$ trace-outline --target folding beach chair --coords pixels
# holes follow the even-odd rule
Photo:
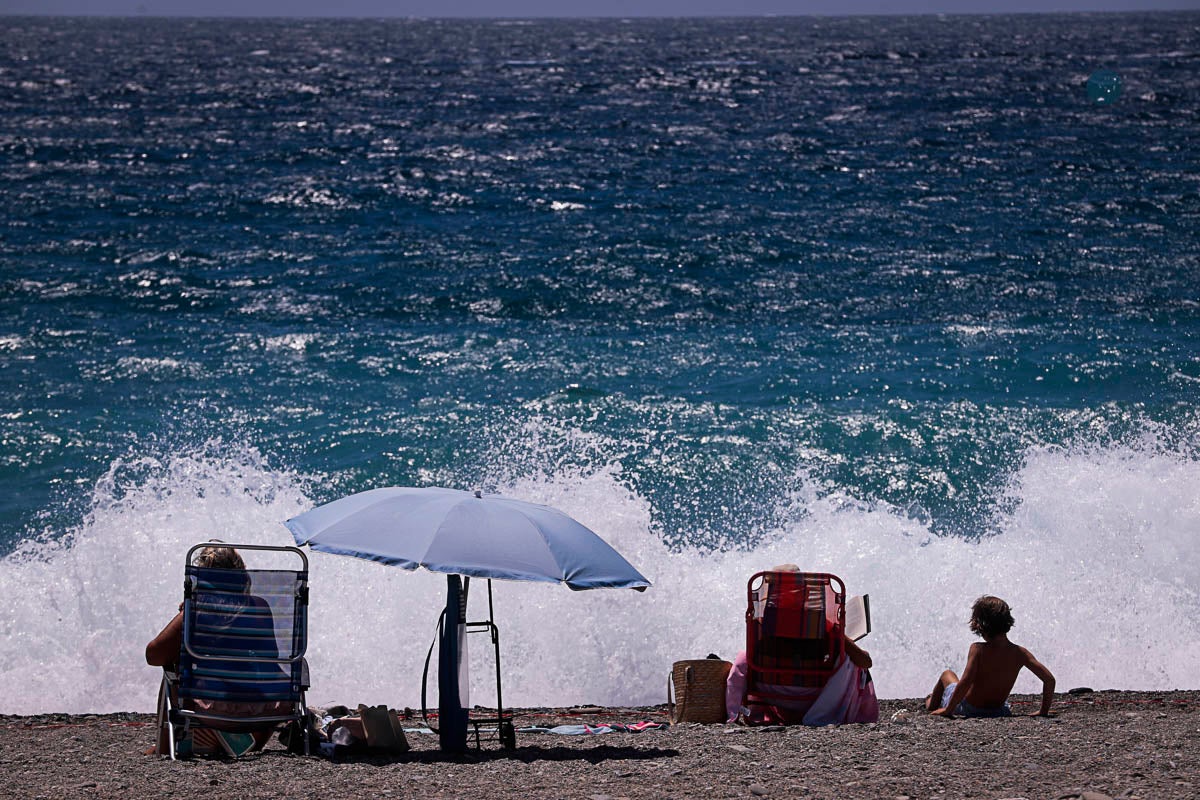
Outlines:
[[[795,700],[794,688],[819,689],[825,685],[841,663],[844,652],[845,590],[841,580],[832,574],[782,571],[757,573],[748,580],[747,635],[746,647],[747,673],[742,706],[770,707],[775,701]]]
[[[228,754],[236,756],[251,748],[253,732],[273,729],[294,720],[303,727],[307,712],[305,698],[308,680],[304,656],[307,642],[308,564],[305,554],[297,548],[235,544],[221,544],[242,551],[270,551],[296,554],[300,570],[202,568],[191,564],[194,551],[212,544],[202,543],[188,550],[184,584],[183,631],[178,673],[164,672],[164,685],[160,697],[160,719],[167,725],[170,756],[176,759],[177,743],[195,729],[212,728]]]

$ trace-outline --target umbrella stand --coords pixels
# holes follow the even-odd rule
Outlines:
[[[466,622],[466,609],[470,578],[457,575],[447,575],[447,603],[442,615],[438,638],[439,660],[439,718],[438,731],[441,749],[445,752],[463,752],[466,748],[468,724],[474,728],[476,749],[480,747],[480,725],[494,722],[497,726],[499,742],[504,749],[515,749],[516,742],[511,713],[506,716],[503,708],[500,662],[499,630],[494,621],[492,581],[488,578],[488,620]],[[465,633],[490,632],[495,654],[497,713],[495,718],[470,718],[467,709],[463,707],[461,681],[465,676]],[[424,689],[422,695],[422,714],[427,718]]]
[[[466,688],[464,656],[465,644],[465,613],[469,578],[465,584],[459,575],[447,575],[447,599],[439,625],[438,648],[439,653],[438,670],[439,705],[438,730],[441,751],[457,753],[465,751],[469,713],[463,704],[462,690]]]
[[[489,632],[494,647],[497,702],[497,713],[495,718],[478,718],[471,721],[474,726],[476,738],[476,747],[480,747],[479,732],[479,724],[493,722],[497,724],[499,742],[504,749],[516,749],[515,729],[513,725],[511,711],[506,717],[503,704],[501,678],[499,630],[494,621],[494,612],[492,586],[490,577],[487,581],[488,599],[488,619],[484,621],[466,622],[467,633]],[[465,607],[466,589],[464,585],[464,609]],[[464,578],[465,582],[469,582],[470,578]]]

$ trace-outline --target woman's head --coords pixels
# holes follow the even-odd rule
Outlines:
[[[193,560],[195,566],[205,568],[245,569],[245,564],[239,553],[232,547],[213,544],[206,546],[199,551]],[[219,542],[219,540],[210,540],[214,542]]]
[[[977,599],[973,607],[970,628],[973,632],[985,639],[989,639],[997,635],[1007,633],[1015,623],[1009,606],[1003,599],[993,596],[983,596]]]
[[[800,568],[796,564],[788,563],[777,565],[766,571],[762,578],[762,586],[770,586],[773,582],[773,576],[775,573],[794,572],[799,572]]]

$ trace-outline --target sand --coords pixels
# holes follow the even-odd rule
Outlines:
[[[515,751],[503,751],[493,742],[457,758],[439,753],[435,735],[409,734],[413,750],[399,757],[353,757],[341,762],[291,755],[274,741],[265,752],[237,761],[197,759],[177,762],[141,754],[154,740],[153,718],[144,714],[0,716],[0,797],[43,798],[85,797],[276,798],[414,797],[569,798],[828,798],[837,800],[956,798],[1126,798],[1195,800],[1200,792],[1200,692],[1105,692],[1060,696],[1054,717],[948,721],[919,713],[919,700],[882,701],[880,723],[822,728],[755,728],[687,723],[660,730],[587,736],[521,733]],[[519,726],[588,722],[666,721],[666,707],[594,709],[526,709],[517,720]],[[1015,697],[1014,711],[1028,713],[1036,708],[1033,697]]]

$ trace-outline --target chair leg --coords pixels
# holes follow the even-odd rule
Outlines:
[[[303,690],[300,695],[300,707],[301,715],[299,727],[304,741],[304,750],[305,756],[311,755],[310,748],[310,739],[308,727],[309,720],[307,710],[306,699]]]
[[[155,754],[159,756],[167,754],[175,761],[174,731],[170,718],[170,710],[171,682],[165,670],[160,686],[157,707]],[[164,726],[167,734],[168,753],[163,753]]]

